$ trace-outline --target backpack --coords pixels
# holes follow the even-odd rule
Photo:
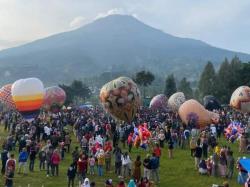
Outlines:
[[[7,167],[11,167],[15,169],[15,160],[11,159],[7,162]]]

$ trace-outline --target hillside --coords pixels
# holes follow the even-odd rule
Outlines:
[[[2,74],[0,76],[0,83],[2,84],[11,82],[19,78],[31,76],[35,76],[41,78],[46,84],[61,83],[66,83],[76,78],[80,78],[97,75],[105,71],[122,71],[133,72],[143,69],[148,69],[160,75],[164,75],[173,72],[178,76],[179,74],[192,78],[196,78],[207,61],[211,61],[217,65],[226,57],[231,58],[236,55],[239,56],[242,61],[246,61],[250,60],[250,55],[226,50],[214,47],[198,40],[176,37],[168,34],[144,24],[132,16],[118,15],[113,15],[99,19],[78,29],[68,32],[58,34],[17,47],[0,51],[0,66]]]

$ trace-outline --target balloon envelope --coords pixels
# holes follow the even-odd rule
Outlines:
[[[44,88],[43,84],[39,79],[35,78],[28,78],[26,79],[20,79],[13,83],[11,90],[12,94],[12,98],[18,111],[20,112],[25,119],[32,119],[36,117],[39,113],[41,105],[42,107],[44,96]]]
[[[57,86],[53,86],[45,89],[44,105],[42,106],[48,110],[58,111],[63,105],[66,99],[66,95],[65,91],[61,88]]]
[[[4,86],[0,89],[0,101],[5,104],[8,108],[13,109],[15,109],[15,104],[12,98],[11,91],[12,84],[8,84]]]
[[[217,110],[221,108],[219,101],[213,96],[212,95],[208,95],[203,98],[203,103],[205,108],[210,111]]]
[[[178,111],[180,106],[186,101],[185,96],[183,92],[177,92],[172,95],[170,97],[168,101],[168,104],[170,108],[174,111]]]
[[[230,100],[230,106],[234,108],[243,112],[250,112],[250,88],[247,86],[242,86],[238,88],[233,92],[233,93]]]
[[[214,121],[212,119],[213,117],[215,121],[215,113],[210,112],[205,109],[198,101],[192,99],[185,102],[180,106],[179,111],[179,115],[183,123],[187,124],[188,125],[192,120],[193,125],[197,127],[195,128],[202,128],[209,124],[210,124]]]
[[[158,94],[160,95],[155,95],[157,96],[153,97],[150,103],[150,106],[149,107],[153,109],[166,109],[167,107],[167,97],[163,94]]]
[[[107,111],[112,115],[117,118],[124,121],[130,122],[134,117],[140,105],[140,92],[137,86],[133,81],[133,80],[127,77],[120,77],[110,82],[109,82],[103,86],[100,92],[100,101],[104,107],[106,111]]]

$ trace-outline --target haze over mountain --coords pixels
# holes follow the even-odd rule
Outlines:
[[[4,84],[15,81],[16,79],[33,76],[41,78],[47,84],[67,83],[72,80],[100,74],[105,71],[112,71],[114,72],[125,71],[134,73],[139,70],[146,69],[163,76],[173,72],[177,76],[186,76],[190,78],[197,78],[207,61],[211,61],[217,66],[223,61],[225,57],[231,58],[236,55],[243,61],[250,61],[250,55],[217,48],[198,40],[176,37],[168,34],[144,24],[132,16],[122,15],[113,15],[99,19],[78,29],[71,31],[58,34],[17,47],[0,51],[0,66],[2,74],[0,76],[0,83]]]

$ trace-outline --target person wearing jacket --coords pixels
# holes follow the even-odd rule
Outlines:
[[[52,174],[53,177],[55,174],[56,171],[56,176],[58,176],[59,172],[59,166],[61,159],[57,149],[55,149],[51,157]]]
[[[29,169],[32,173],[34,171],[34,167],[36,156],[37,153],[34,144],[32,147],[31,145],[29,158],[30,160]]]
[[[29,157],[28,153],[24,147],[20,153],[19,152],[18,165],[18,173],[20,174],[22,166],[23,168],[24,174],[27,174],[27,165],[28,155]]]
[[[152,153],[152,158],[151,156],[150,160],[151,174],[153,181],[154,179],[157,184],[159,181],[159,170],[158,172],[159,166],[159,157],[156,156],[155,153]]]
[[[74,187],[74,182],[76,174],[76,169],[74,164],[72,163],[68,169],[67,173],[68,181],[68,187]]]
[[[8,159],[8,153],[9,153],[5,148],[1,153],[2,166],[1,173],[4,174],[5,173],[5,169],[6,163]]]

